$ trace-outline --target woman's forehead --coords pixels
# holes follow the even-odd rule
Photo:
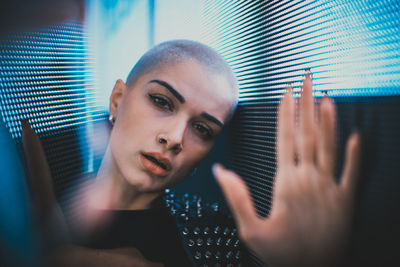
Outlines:
[[[150,76],[159,77],[175,87],[178,90],[183,93],[196,95],[198,97],[202,96],[207,97],[211,100],[211,98],[218,98],[225,99],[229,101],[235,100],[236,97],[235,90],[224,73],[219,73],[208,68],[195,60],[188,60],[186,61],[167,64],[157,69],[150,73]]]

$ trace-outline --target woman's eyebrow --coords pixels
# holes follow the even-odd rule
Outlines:
[[[167,82],[160,80],[152,80],[148,83],[156,83],[162,86],[163,86],[173,94],[181,104],[185,103],[185,98],[175,89],[169,84]],[[210,121],[216,124],[222,128],[224,125],[224,124],[213,116],[205,112],[201,113],[201,116]]]
[[[205,112],[204,111],[201,115],[201,116],[210,121],[216,124],[222,128],[224,125],[224,124],[213,116]]]
[[[181,104],[185,103],[185,98],[175,89],[169,84],[167,82],[159,80],[152,80],[148,83],[156,83],[164,87],[172,93]]]

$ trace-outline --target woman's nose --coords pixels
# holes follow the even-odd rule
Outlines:
[[[166,146],[167,150],[171,150],[172,151],[176,154],[180,153],[182,151],[184,142],[184,136],[186,129],[186,123],[180,122],[173,124],[172,126],[167,129],[166,129],[161,133],[157,136],[157,142]]]

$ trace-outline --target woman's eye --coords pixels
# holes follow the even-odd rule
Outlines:
[[[162,97],[161,97],[154,95],[149,95],[149,96],[155,105],[163,109],[166,109],[172,111],[172,105],[169,103],[170,102]]]
[[[198,124],[193,124],[194,129],[204,138],[207,139],[211,137],[212,135],[211,131],[209,129],[202,125]]]

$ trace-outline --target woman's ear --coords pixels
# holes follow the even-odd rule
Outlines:
[[[124,97],[127,91],[127,85],[120,79],[118,80],[117,80],[114,86],[112,93],[110,97],[110,105],[109,109],[110,115],[111,115],[116,119],[119,107],[121,105],[123,97]]]

